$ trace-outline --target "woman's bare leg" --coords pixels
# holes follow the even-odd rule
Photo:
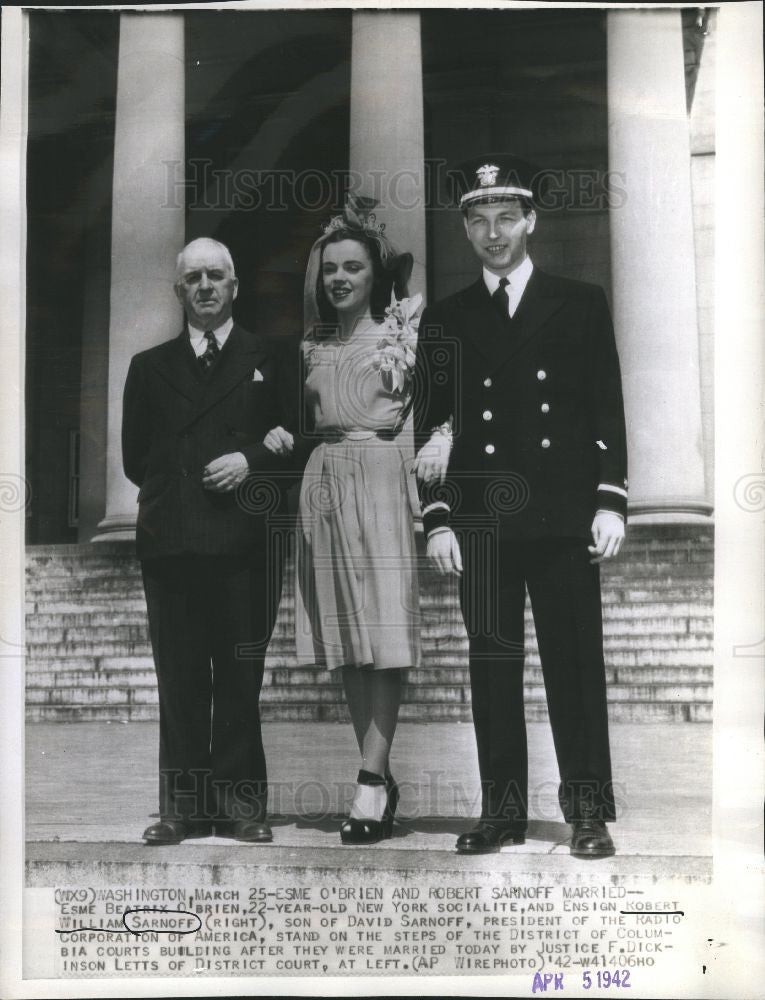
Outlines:
[[[391,746],[397,725],[401,695],[401,669],[391,669],[376,671],[359,669],[354,667],[343,667],[343,675],[346,697],[362,759],[361,768],[384,777],[387,768]],[[381,819],[387,799],[386,786],[370,786],[358,785],[351,813],[352,818]]]

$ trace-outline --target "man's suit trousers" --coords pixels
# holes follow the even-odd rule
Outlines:
[[[263,678],[265,654],[276,617],[281,587],[281,567],[268,569],[246,556],[176,556],[143,560],[142,568],[160,700],[160,812],[162,819],[207,820],[266,819],[267,778],[258,703]]]
[[[482,817],[500,820],[525,831],[528,812],[528,762],[524,704],[524,598],[528,589],[536,630],[551,724],[560,776],[559,799],[567,823],[591,815],[608,821],[615,818],[609,745],[599,572],[599,566],[590,564],[586,539],[569,538],[499,541],[493,532],[472,530],[459,533],[464,566],[461,588],[462,609],[469,638],[472,703],[482,788]]]

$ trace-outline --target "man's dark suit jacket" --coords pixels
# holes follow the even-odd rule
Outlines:
[[[612,324],[604,292],[599,286],[548,275],[535,267],[512,321],[502,318],[482,280],[426,309],[420,325],[416,372],[415,423],[418,447],[429,438],[430,429],[454,417],[454,437],[446,487],[422,490],[423,507],[437,500],[443,504],[424,515],[426,531],[440,524],[481,526],[495,523],[500,538],[579,537],[591,539],[590,528],[597,508],[626,514],[627,454],[620,372]]]
[[[250,555],[265,558],[267,518],[279,508],[281,482],[268,477],[282,462],[261,444],[268,430],[280,424],[288,425],[295,380],[290,370],[288,349],[235,324],[212,369],[203,373],[186,333],[132,357],[124,393],[122,438],[124,471],[130,480],[140,488],[138,499],[137,550],[141,559],[179,555]],[[234,493],[220,494],[205,489],[202,484],[203,467],[212,460],[230,452],[243,452],[252,474]]]

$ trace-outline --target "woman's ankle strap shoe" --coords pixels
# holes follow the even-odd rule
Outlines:
[[[366,770],[361,768],[357,777],[357,784],[374,787],[385,786],[387,790],[386,806],[381,820],[377,820],[362,818],[349,818],[344,821],[340,830],[342,844],[352,845],[370,845],[392,836],[393,818],[398,801],[398,789],[395,783],[391,784],[387,777]]]
[[[358,771],[357,780],[357,784],[368,786],[381,786],[386,784],[386,779],[384,776],[362,769]]]

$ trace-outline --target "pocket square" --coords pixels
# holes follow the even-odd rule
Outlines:
[[[264,377],[260,370],[254,368],[252,376],[252,382],[260,382],[264,381]]]

